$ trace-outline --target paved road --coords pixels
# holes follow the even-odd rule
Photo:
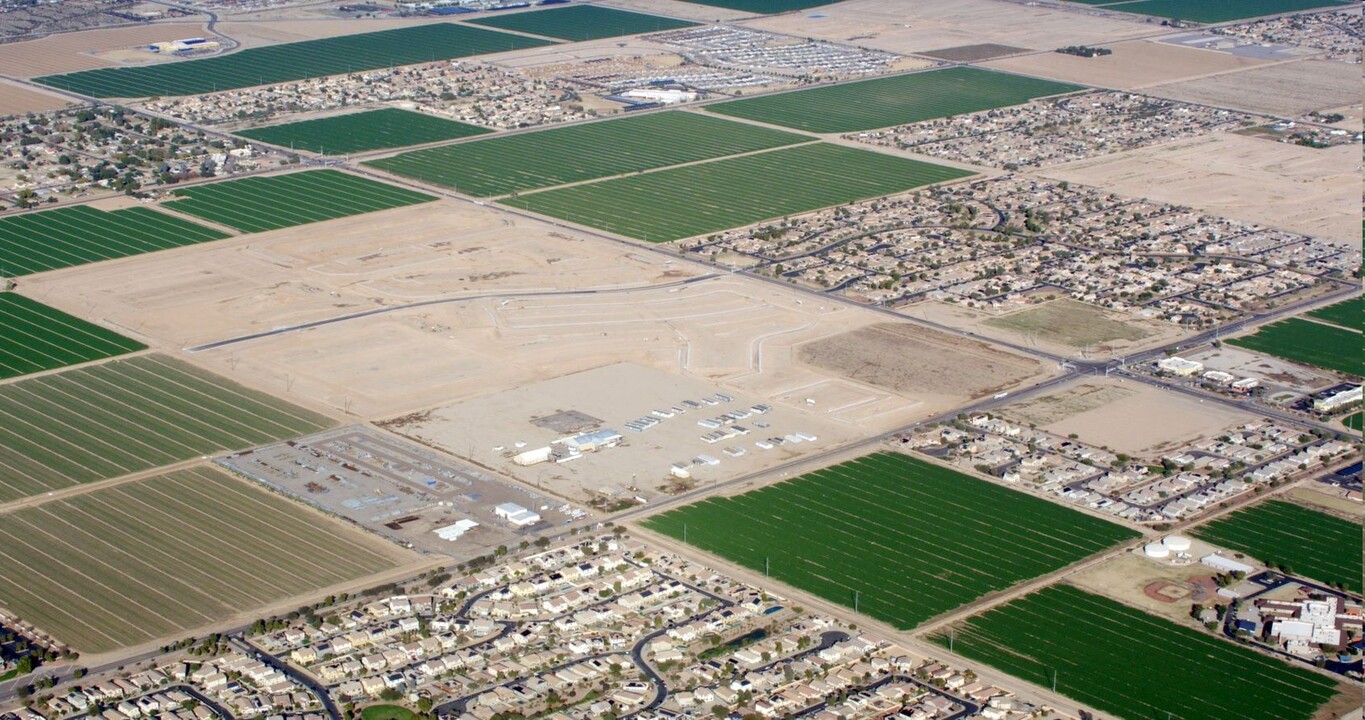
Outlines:
[[[274,668],[310,690],[319,698],[331,720],[342,720],[342,715],[327,689],[307,674],[297,669],[272,654],[261,649],[242,635],[235,635],[228,640],[237,645],[242,650]]]

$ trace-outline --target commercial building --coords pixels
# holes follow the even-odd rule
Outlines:
[[[541,516],[537,513],[514,503],[504,503],[495,507],[495,515],[506,520],[513,525],[519,527],[526,527],[541,522]]]

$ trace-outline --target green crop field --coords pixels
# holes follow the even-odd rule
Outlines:
[[[432,24],[253,48],[211,58],[128,67],[103,68],[35,78],[35,82],[93,97],[106,98],[192,95],[396,66],[416,64],[549,45],[551,41],[451,23]]]
[[[402,147],[485,134],[493,131],[481,127],[396,108],[381,109],[243,130],[234,134],[274,145],[323,154],[339,154]]]
[[[887,195],[934,183],[970,176],[973,172],[844,146],[818,143],[518,196],[499,200],[504,204],[652,242],[670,241],[849,202]]]
[[[838,0],[684,0],[695,4],[699,4],[760,14],[774,14],[806,9],[833,4]]]
[[[2,292],[0,296],[0,335],[5,339],[0,345],[0,379],[15,377],[27,374],[120,355],[145,349],[145,345],[12,292]]]
[[[1044,687],[1051,687],[1088,707],[1129,720],[1228,720],[1232,718],[1274,718],[1278,720],[1307,720],[1338,691],[1333,679],[1254,652],[1209,633],[1185,627],[1069,585],[1054,585],[970,618],[954,629],[933,634],[932,640],[956,653]]]
[[[236,384],[164,355],[144,355],[17,381],[0,386],[0,504],[87,482],[112,478],[194,458],[207,453],[244,448],[314,432],[335,424],[329,419]]]
[[[246,232],[261,232],[432,201],[436,199],[432,196],[335,170],[313,170],[281,175],[255,176],[181,189],[174,192],[179,199],[165,203],[168,208]]]
[[[156,476],[0,514],[0,600],[5,608],[85,653],[102,652],[180,633],[301,594],[360,579],[407,563],[407,553],[380,539],[363,534],[321,514],[208,466]]]
[[[1306,315],[1349,329],[1360,330],[1365,319],[1365,294],[1312,311]]]
[[[952,67],[738,100],[706,106],[707,111],[818,133],[839,133],[873,129],[1021,104],[1040,97],[1082,91],[1081,86],[968,67]]]
[[[11,276],[35,273],[225,238],[226,234],[182,219],[141,207],[104,212],[83,205],[0,218],[0,275]]]
[[[772,577],[840,604],[857,607],[860,611],[901,628],[911,628],[928,619],[1025,580],[1041,576],[1140,535],[1129,528],[901,454],[882,453],[854,460],[734,497],[712,498],[649,518],[644,526],[763,573],[766,565]]]
[[[516,31],[569,41],[581,41],[692,27],[698,23],[593,5],[575,5],[562,8],[496,15],[475,19],[468,22],[498,29]]]
[[[1131,0],[1127,2],[1089,2],[1081,0],[1082,4],[1102,7],[1109,10],[1203,23],[1219,23],[1247,18],[1326,7],[1337,7],[1349,4],[1346,0],[1197,0]]]
[[[1272,500],[1243,509],[1194,529],[1195,536],[1210,543],[1247,554],[1266,563],[1287,566],[1293,574],[1327,583],[1343,583],[1348,590],[1361,593],[1362,539],[1362,525],[1288,502]]]
[[[1356,376],[1362,375],[1362,333],[1339,328],[1298,318],[1290,318],[1260,328],[1255,334],[1227,340],[1228,344],[1311,365],[1334,370]]]
[[[611,176],[807,142],[814,138],[686,112],[665,112],[524,133],[419,150],[365,163],[378,169],[448,187],[470,195],[487,197]]]

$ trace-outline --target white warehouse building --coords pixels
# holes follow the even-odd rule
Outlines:
[[[536,524],[542,520],[541,516],[537,513],[514,503],[503,503],[496,506],[494,511],[497,516],[506,520],[517,527],[524,527]]]

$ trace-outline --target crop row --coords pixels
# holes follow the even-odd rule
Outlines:
[[[1216,636],[1177,625],[1106,598],[1065,585],[1054,585],[971,618],[959,627],[937,633],[931,639],[957,653],[1045,687],[1055,686],[1058,692],[1103,711],[1132,720],[1219,720],[1237,717],[1261,717],[1285,720],[1306,720],[1335,693],[1334,681],[1226,642]]]
[[[1347,588],[1357,593],[1361,591],[1362,542],[1362,525],[1358,522],[1353,522],[1287,502],[1268,501],[1243,509],[1198,528],[1193,532],[1196,536],[1213,544],[1246,553],[1260,560],[1288,566],[1295,574],[1329,583],[1344,583]]]
[[[1362,376],[1362,333],[1298,318],[1290,318],[1259,328],[1255,334],[1227,340],[1229,344],[1327,369],[1335,370],[1355,376]]]
[[[0,274],[12,276],[40,272],[98,261],[118,258],[228,237],[223,233],[182,219],[141,207],[105,212],[82,205],[0,219]]]
[[[535,193],[501,199],[501,203],[651,242],[664,242],[708,233],[839,204],[891,194],[934,183],[970,176],[972,172],[838,145],[817,143]]]
[[[380,109],[255,128],[236,132],[238,135],[274,145],[323,154],[338,154],[417,145],[490,133],[488,129],[412,111],[395,108]]]
[[[832,467],[753,492],[730,498],[714,498],[651,518],[644,525],[834,601],[906,628],[1029,578],[1043,575],[1137,535],[1121,526],[900,454],[878,454]]]
[[[162,356],[152,354],[0,385],[0,503],[51,490],[153,468],[210,452],[247,447],[319,430],[332,424],[327,419]]]
[[[334,170],[315,170],[282,175],[254,176],[177,190],[175,194],[179,199],[167,203],[168,208],[248,232],[260,232],[431,201],[432,196]]]
[[[12,292],[0,293],[0,335],[6,339],[0,346],[0,378],[8,378],[124,354],[145,349],[145,345]]]

